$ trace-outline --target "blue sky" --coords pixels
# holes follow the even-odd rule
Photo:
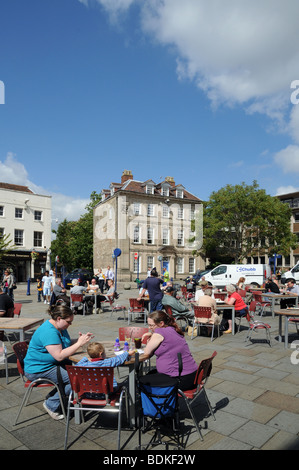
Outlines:
[[[4,104],[0,104],[0,181],[29,185],[35,192],[53,195],[53,218],[74,220],[83,213],[91,192],[107,188],[111,181],[118,182],[124,169],[131,170],[136,180],[152,179],[158,183],[167,176],[171,176],[199,198],[208,199],[211,193],[228,184],[250,183],[254,180],[271,195],[299,190],[299,108],[291,98],[291,83],[299,78],[299,30],[297,25],[299,5],[296,0],[174,0],[0,0],[0,80],[5,86]]]

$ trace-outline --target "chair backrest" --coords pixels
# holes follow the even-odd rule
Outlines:
[[[70,294],[71,298],[72,303],[73,302],[77,301],[78,302],[83,302],[83,294]]]
[[[173,315],[172,309],[171,306],[167,305],[163,305],[163,307],[167,314],[172,317]]]
[[[106,394],[106,400],[108,400],[108,394],[113,392],[113,385],[114,367],[88,367],[72,366],[66,365],[66,369],[69,377],[71,386],[73,391],[77,394],[79,399],[86,393],[102,394]]]
[[[253,312],[253,315],[256,311],[256,309],[258,302],[255,300],[254,300],[250,302],[249,308],[249,312]]]
[[[14,303],[14,316],[20,316],[21,312],[22,304],[20,303]]]
[[[177,379],[173,377],[167,377],[157,374],[150,374],[139,377],[137,382],[140,394],[142,410],[143,410],[143,415],[155,419],[153,420],[169,417],[173,417],[178,408],[178,393],[179,383]]]
[[[214,293],[214,298],[217,299],[223,300],[225,299],[227,295],[224,293]]]
[[[261,294],[253,292],[253,294],[255,301],[261,303],[263,302]]]
[[[149,332],[149,329],[145,327],[120,327],[119,330],[119,337],[120,341],[125,341],[125,339],[130,337],[130,338],[134,339],[135,338],[141,338],[144,334]],[[148,343],[147,342],[148,338],[144,338],[143,343],[144,344]]]
[[[212,362],[217,353],[215,350],[211,357],[208,358],[201,361],[198,368],[196,375],[194,384],[199,388],[200,386],[204,385],[210,375],[212,368]]]
[[[139,302],[137,298],[130,298],[129,300],[130,306],[131,308],[136,309],[144,308],[144,301],[142,298]]]
[[[195,317],[200,318],[204,318],[208,319],[211,318],[212,314],[212,310],[211,307],[208,307],[195,305],[193,306],[194,310],[194,313]]]
[[[237,291],[240,296],[244,298],[246,296],[246,292],[245,289],[238,289],[238,291]]]
[[[24,376],[24,360],[27,353],[28,347],[28,343],[24,341],[25,342],[19,342],[14,344],[13,347],[14,352],[17,358],[17,367],[19,372],[22,377]]]

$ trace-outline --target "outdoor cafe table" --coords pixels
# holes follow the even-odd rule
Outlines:
[[[288,347],[288,330],[289,318],[294,317],[295,317],[299,318],[299,308],[289,308],[287,309],[275,309],[275,314],[279,315],[279,334],[278,332],[279,342],[283,341],[282,340],[282,318],[284,315],[285,319],[285,336],[284,334],[285,349],[289,348]]]
[[[216,298],[216,305],[217,311],[220,310],[232,310],[232,335],[236,334],[235,333],[235,307],[236,306],[227,304],[222,301],[218,301]]]
[[[129,373],[128,387],[129,397],[129,409],[130,423],[133,427],[135,423],[135,408],[136,398],[135,375],[135,356],[131,356],[125,363],[119,367],[128,367]],[[114,346],[114,341],[101,341],[101,343],[105,348],[106,357],[115,357]],[[80,350],[68,358],[75,364],[81,360],[82,358],[87,356],[87,353]],[[149,359],[149,355],[141,354],[139,356],[139,362],[141,363]],[[80,414],[75,412],[75,423],[80,425]],[[120,342],[121,348],[124,342]]]
[[[1,317],[0,320],[0,331],[3,330],[8,333],[18,333],[20,341],[24,341],[24,335],[25,331],[31,330],[31,329],[40,325],[44,322],[44,319],[28,318]]]
[[[296,307],[298,304],[298,295],[297,295],[290,293],[284,293],[278,294],[270,292],[266,293],[261,294],[264,300],[264,302],[267,298],[271,300],[271,309],[273,319],[275,315],[274,308],[275,310],[275,300],[280,299],[295,299],[296,301]]]

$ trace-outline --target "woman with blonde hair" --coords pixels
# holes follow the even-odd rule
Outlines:
[[[235,315],[238,316],[243,316],[247,314],[248,308],[241,296],[236,292],[236,288],[231,284],[226,286],[227,293],[227,297],[224,300],[225,303],[229,305],[234,305],[235,309]],[[223,313],[223,318],[228,320],[228,329],[223,333],[229,334],[227,333],[232,333],[232,313],[231,311],[229,312],[227,311]]]

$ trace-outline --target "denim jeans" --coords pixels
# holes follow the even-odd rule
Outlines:
[[[57,368],[56,366],[51,369],[47,371],[41,373],[37,373],[33,374],[25,373],[25,376],[31,381],[40,378],[47,378],[57,384],[58,384],[57,372]],[[46,402],[47,407],[52,411],[55,412],[59,409],[60,405],[60,401],[59,396],[57,391],[52,395],[48,396]],[[64,368],[60,367],[61,375],[64,386],[65,395],[68,396],[71,392],[71,386],[69,382],[69,378],[67,373]]]
[[[151,313],[156,310],[162,310],[163,308],[162,302],[161,300],[157,300],[155,301],[150,301],[150,313]]]

